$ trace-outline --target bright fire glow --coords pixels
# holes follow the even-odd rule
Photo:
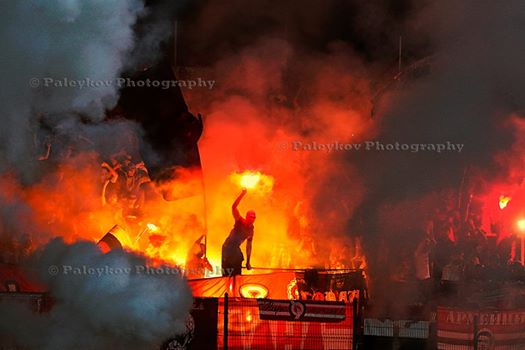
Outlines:
[[[519,219],[517,222],[517,226],[519,230],[524,231],[525,231],[525,218],[523,219]]]
[[[83,151],[86,140],[79,128],[79,150],[75,141],[70,152],[66,152],[59,134],[51,149],[52,155],[68,154],[39,168],[47,169],[36,182],[24,184],[9,172],[0,177],[0,192],[9,206],[24,203],[24,210],[17,211],[17,220],[32,228],[31,237],[33,246],[45,244],[52,237],[60,236],[68,243],[88,239],[96,242],[116,224],[123,229],[123,238],[118,237],[125,248],[146,254],[150,258],[183,265],[199,237],[206,233],[206,255],[217,274],[221,274],[221,248],[235,222],[230,209],[242,186],[249,188],[238,207],[243,216],[250,208],[257,212],[252,260],[254,266],[301,268],[325,265],[332,251],[348,243],[352,244],[347,231],[347,221],[364,196],[360,182],[354,179],[353,168],[342,167],[338,159],[321,152],[295,152],[288,146],[295,140],[304,139],[305,145],[313,140],[345,140],[358,142],[373,135],[375,127],[370,122],[371,94],[369,81],[360,74],[350,74],[339,58],[329,62],[311,76],[313,89],[302,90],[301,96],[313,96],[302,106],[303,97],[289,101],[283,85],[283,95],[275,96],[275,91],[280,91],[280,78],[288,52],[279,48],[276,55],[240,55],[227,64],[233,69],[217,69],[218,77],[234,84],[217,90],[217,98],[187,90],[188,106],[199,106],[201,112],[209,116],[203,137],[197,142],[202,167],[170,169],[172,181],[148,182],[147,165],[136,163],[137,148],[141,143],[139,134],[114,132],[110,143],[116,149],[103,152]],[[316,236],[319,231],[329,232],[330,240],[317,240]],[[302,108],[301,115],[316,116],[298,120],[297,108]],[[247,92],[242,96],[226,93],[240,89]],[[330,199],[327,205],[318,206],[318,201]],[[245,78],[246,71],[252,72],[249,84]],[[333,80],[339,81],[336,85],[325,83]],[[351,197],[339,189],[346,188]]]
[[[253,188],[256,186],[260,179],[260,175],[256,173],[254,174],[249,173],[251,174],[246,174],[241,177],[240,184],[243,187],[249,189]]]
[[[231,177],[232,182],[238,184],[240,187],[252,190],[256,192],[265,194],[271,192],[273,185],[274,180],[271,176],[263,174],[259,171],[245,171],[240,173],[238,172],[233,173],[230,177]]]
[[[511,197],[502,195],[499,198],[499,205],[500,209],[502,209],[506,208],[511,199]]]
[[[148,223],[147,225],[147,229],[148,228],[150,232],[155,233],[160,231],[160,228],[154,224],[150,223]]]
[[[258,284],[245,284],[240,287],[240,293],[242,297],[247,298],[265,298],[268,296],[269,290],[265,286]]]

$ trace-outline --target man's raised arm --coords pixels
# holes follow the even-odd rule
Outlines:
[[[237,208],[240,202],[247,192],[246,188],[245,190],[244,188],[238,197],[237,197],[232,206],[232,214],[234,218],[236,221],[240,219],[241,217],[238,208]]]

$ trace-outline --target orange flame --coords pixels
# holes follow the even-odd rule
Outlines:
[[[149,223],[146,225],[150,232],[155,233],[159,232],[160,230],[160,228],[154,224],[150,223]]]
[[[524,232],[525,230],[525,218],[524,218],[517,220],[517,226],[520,231]]]
[[[258,174],[246,174],[241,177],[240,184],[242,186],[250,189],[255,187],[260,180],[260,175]]]
[[[499,200],[499,206],[501,210],[502,210],[507,207],[508,204],[512,198],[508,196],[500,195]]]
[[[255,189],[256,192],[263,194],[271,192],[273,186],[274,180],[271,176],[263,174],[259,171],[245,171],[240,173],[238,172],[233,173],[230,177],[233,182],[244,188],[249,189]]]

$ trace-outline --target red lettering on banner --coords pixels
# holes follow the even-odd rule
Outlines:
[[[301,299],[304,300],[311,300],[313,296],[312,297],[312,293],[303,291],[300,292],[301,296]]]
[[[481,312],[479,315],[479,325],[486,326],[520,325],[525,324],[525,312],[502,312],[494,311],[492,312]],[[444,322],[454,324],[471,325],[474,321],[474,313],[466,311],[447,311],[443,314],[439,314],[439,319]]]
[[[336,298],[336,296],[334,292],[330,291],[325,293],[325,300],[328,301],[337,301]]]
[[[314,294],[312,299],[315,300],[320,301],[324,301],[324,294],[320,292],[317,292]]]
[[[500,311],[494,310],[490,311],[484,310],[474,311],[447,309],[449,308],[438,308],[437,328],[438,342],[442,349],[453,349],[459,342],[466,346],[473,347],[474,342],[473,337],[478,341],[479,349],[484,348],[499,349],[508,348],[505,346],[510,345],[517,349],[525,348],[525,326],[525,310],[508,310]],[[476,328],[474,322],[475,316],[479,322]],[[477,334],[473,334],[475,328],[478,329]]]
[[[342,301],[346,303],[348,303],[348,299],[346,291],[343,291],[339,293],[338,301]]]
[[[449,323],[458,324],[469,325],[473,324],[474,316],[472,312],[452,311],[448,311],[446,314],[445,318],[445,322]]]
[[[525,312],[491,312],[489,313],[481,313],[480,318],[480,325],[485,326],[504,326],[508,325],[511,326],[515,326],[525,324]]]

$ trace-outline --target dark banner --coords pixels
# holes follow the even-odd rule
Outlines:
[[[297,273],[296,278],[297,299],[306,300],[329,301],[340,301],[350,303],[356,298],[360,297],[359,292],[366,290],[366,283],[364,275],[362,271],[335,272],[331,271],[313,270],[307,270],[303,273]]]
[[[161,350],[171,350],[175,349],[180,350],[213,350],[217,349],[217,341],[218,301],[216,298],[196,298],[193,305],[191,312],[186,321],[186,333],[176,336],[168,340],[162,345]]]
[[[222,298],[227,291],[231,297],[258,298],[300,300],[331,301],[338,301],[348,303],[352,303],[354,299],[367,298],[365,277],[363,271],[350,271],[344,272],[313,270],[308,270],[304,272],[283,272],[267,274],[247,275],[190,280],[189,282],[195,297],[201,297]]]

